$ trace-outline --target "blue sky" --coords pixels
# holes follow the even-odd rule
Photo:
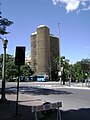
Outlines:
[[[7,53],[10,54],[15,55],[15,50],[16,46],[20,45],[22,46],[26,46],[26,53],[29,54],[30,52],[30,37],[31,33],[36,31],[36,29],[39,25],[43,24],[49,27],[50,29],[51,34],[53,34],[58,37],[58,23],[60,23],[60,49],[61,47],[60,52],[61,56],[65,56],[67,60],[68,58],[72,63],[76,63],[75,62],[83,59],[84,58],[90,58],[90,0],[0,0],[1,4],[1,6],[2,16],[5,17],[14,22],[15,23],[11,26],[7,28],[7,32],[8,31],[11,33],[9,34],[1,37],[6,37],[8,40]],[[3,53],[3,49],[2,42],[0,39],[0,54]]]

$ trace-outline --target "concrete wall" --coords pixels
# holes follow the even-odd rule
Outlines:
[[[51,69],[52,66],[52,70],[57,70],[57,65],[52,61],[59,56],[59,39],[56,37],[50,35],[50,31],[48,27],[44,25],[43,26],[39,26],[36,30],[36,33],[31,35],[31,67],[35,72],[35,74],[46,74],[50,75]]]
[[[49,30],[49,28],[45,26],[37,28],[37,62],[38,66],[37,69],[37,73],[45,74],[49,74],[49,64],[50,50],[50,38],[49,33],[50,35]]]
[[[31,66],[32,70],[36,72],[37,71],[36,68],[37,61],[36,60],[36,37],[37,35],[36,34],[32,34],[31,37]]]

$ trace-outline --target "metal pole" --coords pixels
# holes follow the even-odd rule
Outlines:
[[[59,49],[59,58],[60,56],[59,63],[59,74],[57,75],[61,76],[61,50]],[[58,29],[59,41],[59,47],[60,49],[60,23],[58,23]],[[62,82],[61,77],[60,78],[60,82]]]
[[[69,81],[69,86],[71,86],[71,82],[72,74],[71,69],[71,65],[70,63],[70,67],[69,70],[70,68],[69,73],[70,76]]]
[[[83,86],[83,69],[82,71],[82,88]]]
[[[6,49],[4,48],[3,61],[2,76],[2,96],[1,100],[4,101],[6,101],[5,94],[5,67],[6,55]]]
[[[4,103],[8,100],[5,98],[5,75],[7,74],[5,74],[6,60],[6,51],[8,40],[5,38],[3,41],[2,39],[4,51],[3,58],[3,62],[2,75],[2,86],[1,99],[0,101],[3,103]]]
[[[19,82],[20,70],[20,65],[18,65],[18,73],[17,86],[17,93],[16,106],[16,117],[18,114],[18,104],[19,92]]]

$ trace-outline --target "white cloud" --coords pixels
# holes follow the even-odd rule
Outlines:
[[[82,9],[82,11],[86,11],[90,10],[90,4],[89,6]]]
[[[80,3],[83,5],[84,8],[86,5],[86,3],[84,2]]]
[[[70,0],[72,1],[68,2],[68,5],[67,3],[66,8],[67,12],[71,11],[76,10],[79,6],[80,1],[76,0],[72,0],[74,1]]]
[[[90,0],[52,0],[53,4],[55,5],[60,4],[64,4],[65,6],[66,11],[67,9],[67,12],[70,12],[78,9],[85,10],[90,10]]]

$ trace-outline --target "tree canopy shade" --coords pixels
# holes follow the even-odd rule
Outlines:
[[[6,27],[12,25],[13,23],[13,22],[8,20],[7,18],[3,18],[1,14],[2,14],[1,9],[0,12],[0,35],[8,34],[9,32],[6,31]],[[1,35],[0,38],[1,40]],[[0,4],[1,6],[1,2]]]

